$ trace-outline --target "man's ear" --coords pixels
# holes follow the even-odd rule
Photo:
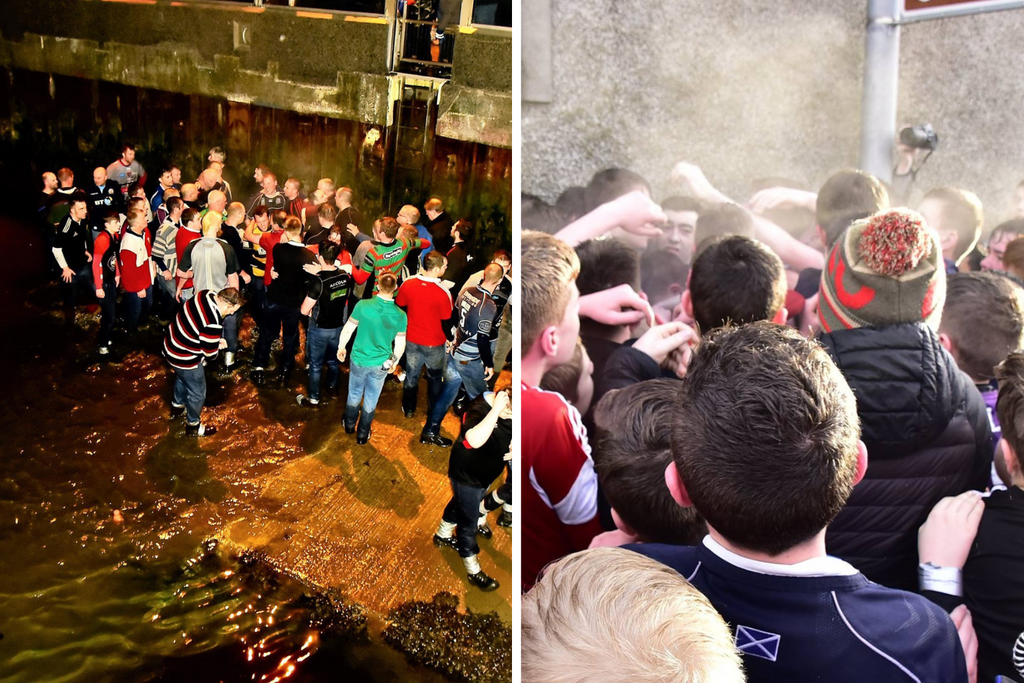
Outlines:
[[[683,311],[689,320],[694,320],[692,300],[689,288],[682,294],[681,301]]]
[[[553,358],[557,357],[560,347],[560,342],[558,328],[552,325],[545,328],[541,333],[539,340],[542,351],[545,357]]]
[[[941,346],[945,349],[952,354],[953,352],[953,344],[948,334],[944,333],[940,331],[938,338]]]
[[[674,461],[670,461],[665,471],[665,481],[668,489],[675,502],[682,507],[686,508],[694,507]]]
[[[781,325],[785,325],[789,317],[787,308],[783,306],[776,314],[770,322]]]
[[[611,508],[611,515],[617,529],[631,536],[638,536],[637,532],[628,524],[622,520],[614,508]]]
[[[868,465],[868,455],[866,446],[863,441],[858,439],[857,452],[857,461],[854,485],[858,484],[865,476]]]

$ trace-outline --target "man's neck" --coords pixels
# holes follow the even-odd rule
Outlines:
[[[463,241],[460,236],[456,236],[454,239],[454,243],[455,245],[463,243]]]
[[[741,548],[731,543],[723,537],[715,530],[709,526],[709,533],[715,541],[728,550],[742,557],[761,562],[782,565],[794,565],[809,560],[827,556],[825,545],[825,533],[824,529],[811,539],[778,555],[772,556],[768,554]]]
[[[386,294],[378,292],[376,296],[380,299],[386,301],[393,302],[393,294]]]
[[[549,365],[547,357],[541,352],[533,348],[521,358],[520,364],[521,370],[521,381],[529,386],[538,387],[544,374],[554,365]]]
[[[50,195],[55,193],[55,189],[48,188],[44,188],[42,193]]]
[[[338,203],[339,211],[341,211],[352,207],[352,204],[348,202],[340,202]]]

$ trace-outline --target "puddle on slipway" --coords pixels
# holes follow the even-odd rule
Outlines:
[[[291,456],[281,451],[255,454],[243,473],[212,476],[209,461],[218,455],[168,429],[166,400],[169,377],[159,357],[160,329],[155,325],[143,334],[142,350],[128,350],[124,344],[106,361],[92,353],[96,316],[81,315],[73,327],[46,309],[56,292],[44,286],[24,295],[29,305],[6,318],[0,384],[0,680],[18,682],[63,681],[254,681],[307,680],[429,681],[452,680],[511,681],[510,629],[496,618],[460,615],[447,597],[400,607],[383,622],[337,594],[319,595],[267,569],[258,556],[232,557],[209,539],[234,516],[242,501],[254,495],[251,472],[278,466]],[[217,437],[221,452],[252,447],[245,429]],[[223,386],[210,382],[210,404],[223,400]],[[432,632],[449,628],[453,635],[440,645]],[[408,652],[433,669],[414,664],[395,648]]]

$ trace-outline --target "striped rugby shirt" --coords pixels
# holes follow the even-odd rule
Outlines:
[[[199,292],[184,304],[169,327],[164,340],[164,354],[172,367],[176,369],[186,370],[198,368],[203,358],[212,359],[217,356],[223,332],[222,318],[215,300],[217,293],[207,290]]]
[[[419,238],[410,240],[398,238],[389,243],[375,243],[367,253],[359,269],[352,273],[357,284],[363,284],[372,273],[374,277],[374,292],[377,291],[377,283],[382,273],[391,273],[401,281],[401,270],[410,251],[417,249],[427,249],[431,244],[429,240]]]

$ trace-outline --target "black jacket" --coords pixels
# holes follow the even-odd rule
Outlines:
[[[819,338],[843,373],[855,395],[868,457],[868,471],[827,532],[827,552],[851,563],[872,581],[895,588],[917,590],[917,531],[934,505],[942,498],[972,489],[983,490],[987,484],[992,460],[991,434],[984,402],[970,379],[960,371],[953,359],[940,345],[936,333],[923,323],[837,331]]]

